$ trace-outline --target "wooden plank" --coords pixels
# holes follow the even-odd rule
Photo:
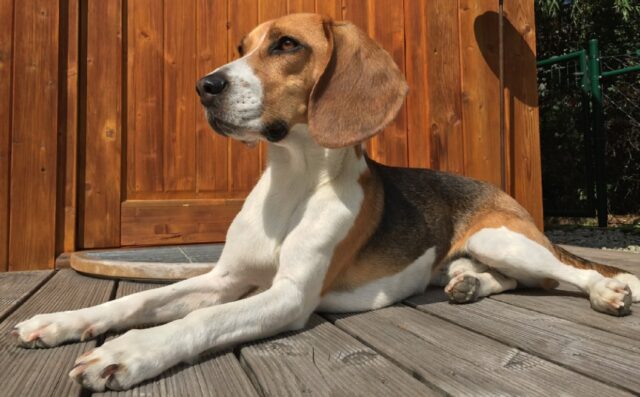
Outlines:
[[[195,145],[195,103],[194,85],[197,80],[196,69],[196,0],[186,0],[179,2],[170,1],[163,2],[164,14],[164,67],[163,84],[164,150],[164,191],[195,191],[196,164]]]
[[[406,2],[404,6],[406,42],[411,44],[406,46],[406,68],[405,72],[409,90],[406,101],[407,115],[407,134],[409,167],[429,168],[432,166],[431,155],[431,137],[429,133],[430,129],[437,128],[437,132],[441,133],[442,126],[432,126],[429,122],[431,107],[435,105],[429,102],[429,77],[430,65],[426,62],[431,48],[437,49],[443,36],[439,35],[433,36],[429,35],[427,29],[435,25],[429,23],[427,18],[428,12],[434,8],[434,4],[440,4],[440,1],[415,0]],[[456,23],[456,27],[446,26],[446,31],[458,28]],[[439,99],[446,102],[450,99],[445,97]],[[447,4],[455,2],[445,0]]]
[[[542,231],[543,225],[542,192],[538,104],[535,29],[534,2],[526,1],[524,2],[505,2],[504,8],[505,14],[504,28],[505,64],[506,116],[506,125],[510,128],[507,132],[509,145],[508,178],[508,190],[529,212],[538,226]]]
[[[127,193],[136,192],[156,192],[163,191],[163,159],[164,153],[163,146],[163,92],[164,60],[163,52],[164,39],[163,9],[155,0],[127,1],[127,154]]]
[[[315,0],[288,0],[288,14],[295,13],[311,13],[315,12]]]
[[[242,200],[195,200],[181,201],[177,200],[165,201],[151,201],[124,201],[122,208],[122,245],[157,245],[210,242],[219,242],[224,241],[228,227],[242,205]]]
[[[232,352],[224,352],[215,354],[207,354],[198,359],[196,363],[178,365],[165,372],[158,377],[123,392],[110,391],[102,393],[93,393],[94,397],[114,397],[118,396],[139,397],[156,395],[161,396],[236,396],[256,396],[257,394],[249,379],[242,369],[238,361]],[[119,282],[116,298],[162,286],[157,284],[130,282]]]
[[[622,318],[606,316],[593,310],[586,295],[580,292],[559,289],[550,291],[534,290],[518,290],[503,294],[493,295],[491,299],[528,309],[537,312],[553,316],[629,338],[640,340],[640,312],[634,311],[629,316]]]
[[[53,275],[53,271],[44,270],[42,271],[31,271],[6,273],[0,274],[0,322],[14,309],[23,302],[46,280]]]
[[[259,386],[261,394],[277,396],[320,395],[379,395],[426,396],[438,394],[390,362],[381,355],[338,329],[318,316],[314,314],[303,331],[289,332],[267,340],[251,344],[241,349],[241,360]]]
[[[228,57],[227,40],[227,23],[228,5],[227,0],[198,0],[197,7],[197,38],[197,78],[200,78],[227,62]],[[214,132],[209,125],[205,117],[197,95],[194,95],[196,112],[197,156],[197,192],[212,191],[226,192],[228,187],[228,151],[229,139]]]
[[[64,160],[64,167],[60,167],[61,174],[59,192],[62,198],[58,206],[60,212],[57,242],[57,252],[72,252],[76,249],[77,211],[77,179],[78,169],[77,164],[78,132],[79,80],[78,68],[79,52],[79,29],[80,25],[78,0],[68,0],[60,10],[66,14],[60,18],[65,27],[61,32],[64,36],[64,42],[65,53],[64,68],[61,72],[61,77],[67,80],[62,85],[60,101],[62,111],[60,123],[60,136],[64,138],[61,143],[61,161]]]
[[[369,3],[369,35],[390,54],[401,71],[405,71],[404,22],[403,2],[396,0],[376,0]],[[406,107],[403,104],[394,121],[387,126],[383,131],[371,140],[371,156],[387,165],[400,166],[408,166],[407,136],[406,127]]]
[[[448,395],[521,395],[525,390],[527,395],[547,396],[561,390],[568,395],[582,396],[621,395],[625,393],[522,351],[455,325],[433,316],[426,315],[408,307],[396,306],[380,310],[361,314],[333,316],[336,325],[363,341],[404,368],[415,376],[441,390]]]
[[[86,97],[82,98],[86,103],[86,125],[82,126],[85,132],[85,144],[81,166],[84,172],[81,218],[80,223],[80,248],[94,248],[118,246],[120,241],[121,162],[122,118],[122,0],[106,1],[93,0],[86,3],[86,35]]]
[[[37,314],[67,310],[72,310],[97,304],[108,300],[113,288],[113,281],[83,277],[70,270],[61,270],[29,299],[0,324],[0,351],[4,352],[0,357],[0,381],[3,395],[12,396],[80,396],[81,387],[67,376],[77,356],[95,346],[95,341],[63,345],[52,349],[27,349],[19,347],[9,332],[14,325]]]
[[[316,0],[315,8],[316,6],[315,12],[319,14],[325,15],[331,18],[335,21],[339,21],[343,19],[342,16],[342,0]]]
[[[497,30],[496,26],[477,24],[478,17],[489,11],[497,12],[497,2],[493,0],[459,0],[460,8],[460,32],[462,99],[462,118],[464,133],[464,168],[466,175],[492,183],[499,187],[501,183],[499,111],[499,82],[497,76],[492,72],[487,59],[494,64],[498,56],[497,35]]]
[[[428,2],[426,18],[428,43],[426,53],[428,98],[426,100],[430,105],[427,122],[424,126],[425,134],[431,139],[430,154],[430,167],[437,169],[464,174],[464,138],[462,128],[461,90],[458,11],[457,1],[439,0]]]
[[[407,302],[421,310],[482,334],[511,346],[513,346],[603,382],[620,386],[636,394],[640,392],[640,355],[640,341],[613,334],[555,317],[531,311],[491,299],[486,299],[467,305],[452,305],[447,302],[443,291],[439,289],[411,298]]]
[[[55,256],[55,235],[57,156],[58,70],[59,2],[51,0],[36,0],[19,4],[14,13],[14,47],[21,51],[14,51],[12,96],[11,177],[9,241],[9,270],[20,270],[53,268]]]
[[[8,270],[9,224],[10,168],[11,131],[12,125],[11,113],[12,103],[12,89],[11,85],[12,79],[13,35],[14,0],[0,0],[0,98],[6,98],[0,102],[0,272]]]
[[[261,168],[259,150],[249,148],[245,145],[235,140],[230,140],[229,162],[228,165],[230,175],[229,180],[229,190],[237,192],[248,192],[256,183],[260,175]],[[228,40],[229,56],[228,60],[231,61],[238,58],[237,47],[242,37],[256,27],[258,22],[258,0],[229,0],[228,6],[229,22]]]

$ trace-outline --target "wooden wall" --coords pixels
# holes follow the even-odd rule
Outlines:
[[[526,206],[541,226],[542,215],[537,110],[533,0],[506,3],[505,40],[506,68],[505,91],[500,93],[497,72],[497,0],[105,0],[32,1],[0,0],[0,247],[0,271],[51,267],[57,254],[83,248],[222,241],[228,225],[263,168],[266,154],[263,147],[253,150],[210,132],[193,89],[197,78],[238,56],[235,46],[241,37],[259,23],[292,12],[318,12],[356,23],[389,51],[407,78],[411,91],[396,121],[367,145],[371,156],[387,164],[442,169],[501,184],[499,96],[505,97],[507,191]]]

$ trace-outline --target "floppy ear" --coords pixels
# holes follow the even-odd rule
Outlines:
[[[408,89],[405,79],[389,54],[359,29],[350,23],[329,23],[325,24],[326,35],[329,41],[329,49],[326,57],[324,70],[312,90],[310,97],[308,111],[308,120],[310,133],[319,145],[330,148],[335,148],[353,145],[375,135],[394,119],[402,104]]]

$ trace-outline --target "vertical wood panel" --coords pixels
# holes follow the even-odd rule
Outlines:
[[[227,44],[227,0],[198,0],[196,21],[197,31],[197,80],[227,62],[228,55]],[[226,191],[228,186],[228,138],[222,136],[213,132],[204,115],[203,109],[199,102],[198,96],[194,94],[196,116],[197,152],[197,192],[212,191]]]
[[[508,191],[530,212],[539,228],[543,228],[540,152],[538,102],[538,89],[536,81],[535,46],[535,27],[534,6],[532,2],[505,2],[505,25],[510,28],[505,30],[510,33],[505,34],[505,72],[507,113],[506,111],[509,141]]]
[[[0,98],[3,98],[0,102],[0,271],[6,271],[8,263],[9,225],[10,166],[11,126],[11,95],[12,59],[14,0],[0,0]]]
[[[288,13],[311,13],[315,12],[315,0],[288,0]]]
[[[427,32],[428,42],[426,62],[429,70],[427,80],[428,97],[426,101],[430,106],[429,120],[424,126],[428,131],[428,136],[431,140],[431,167],[458,173],[464,173],[464,138],[462,134],[460,63],[458,20],[458,5],[456,0],[438,0],[427,3]]]
[[[13,123],[11,155],[11,169],[9,270],[22,270],[52,267],[55,253],[55,217],[56,191],[58,70],[58,38],[59,34],[58,1],[48,0],[35,0],[28,2],[20,2],[15,11],[14,47],[20,51],[14,51],[13,68],[13,98],[12,105]]]
[[[375,39],[383,48],[388,51],[401,71],[404,73],[404,16],[402,2],[398,0],[379,0],[371,2],[369,9],[370,14],[369,35]],[[407,156],[406,107],[403,104],[394,121],[372,140],[371,149],[375,158],[388,165],[403,166],[408,166]]]
[[[58,252],[73,252],[76,246],[77,183],[78,107],[78,61],[79,39],[79,0],[69,0],[66,4],[66,21],[63,25],[67,28],[61,32],[63,38],[66,42],[66,53],[65,70],[59,74],[67,79],[60,82],[65,89],[65,95],[60,98],[64,105],[64,119],[60,121],[60,136],[64,138],[64,159],[61,158],[60,167],[63,176],[60,189],[63,189],[62,196],[62,216],[59,220],[61,233],[58,237]]]
[[[328,16],[337,21],[342,20],[342,0],[316,0],[316,13]]]
[[[164,43],[163,8],[160,2],[153,0],[136,0],[127,2],[127,107],[127,192],[161,192],[164,186],[163,171],[163,78],[164,62],[163,51]]]
[[[259,151],[257,148],[251,149],[239,142],[234,140],[230,140],[230,153],[229,158],[230,178],[229,189],[232,191],[244,191],[248,192],[253,186],[257,180],[260,174],[260,162]],[[230,28],[228,37],[229,61],[237,59],[239,55],[236,48],[241,38],[252,30],[258,23],[258,0],[229,0],[229,24]]]
[[[184,0],[180,2],[170,1],[164,1],[164,55],[165,59],[164,74],[163,111],[164,121],[164,187],[165,191],[195,191],[195,140],[194,85],[197,79],[195,62],[196,58],[196,41],[195,18],[196,5],[195,0]]]
[[[497,2],[493,0],[460,0],[460,25],[463,125],[465,138],[464,167],[468,176],[474,177],[500,186],[501,181],[500,158],[499,101],[499,82],[497,77],[490,68],[485,57],[497,64],[498,51],[497,42],[497,26],[477,25],[478,17],[488,11],[497,12]]]
[[[406,101],[407,113],[407,133],[409,166],[413,167],[428,168],[432,166],[431,159],[431,137],[428,131],[431,127],[429,122],[430,108],[433,104],[429,103],[429,79],[428,74],[431,70],[427,62],[428,53],[437,37],[428,35],[427,30],[430,26],[427,21],[428,0],[405,1],[405,22],[407,48],[406,49],[406,75],[409,91]]]
[[[82,246],[86,248],[109,247],[118,246],[120,242],[121,161],[122,112],[122,39],[121,35],[122,9],[120,0],[105,1],[93,0],[86,3],[86,99],[86,114],[84,160],[84,182],[83,217],[81,221],[82,239]]]

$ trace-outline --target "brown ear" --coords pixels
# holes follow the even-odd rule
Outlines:
[[[389,54],[359,29],[350,23],[328,23],[326,29],[329,42],[329,49],[324,70],[311,92],[308,110],[308,120],[310,133],[319,145],[330,148],[349,146],[362,141],[376,134],[394,119],[402,104],[408,89],[405,79]]]

